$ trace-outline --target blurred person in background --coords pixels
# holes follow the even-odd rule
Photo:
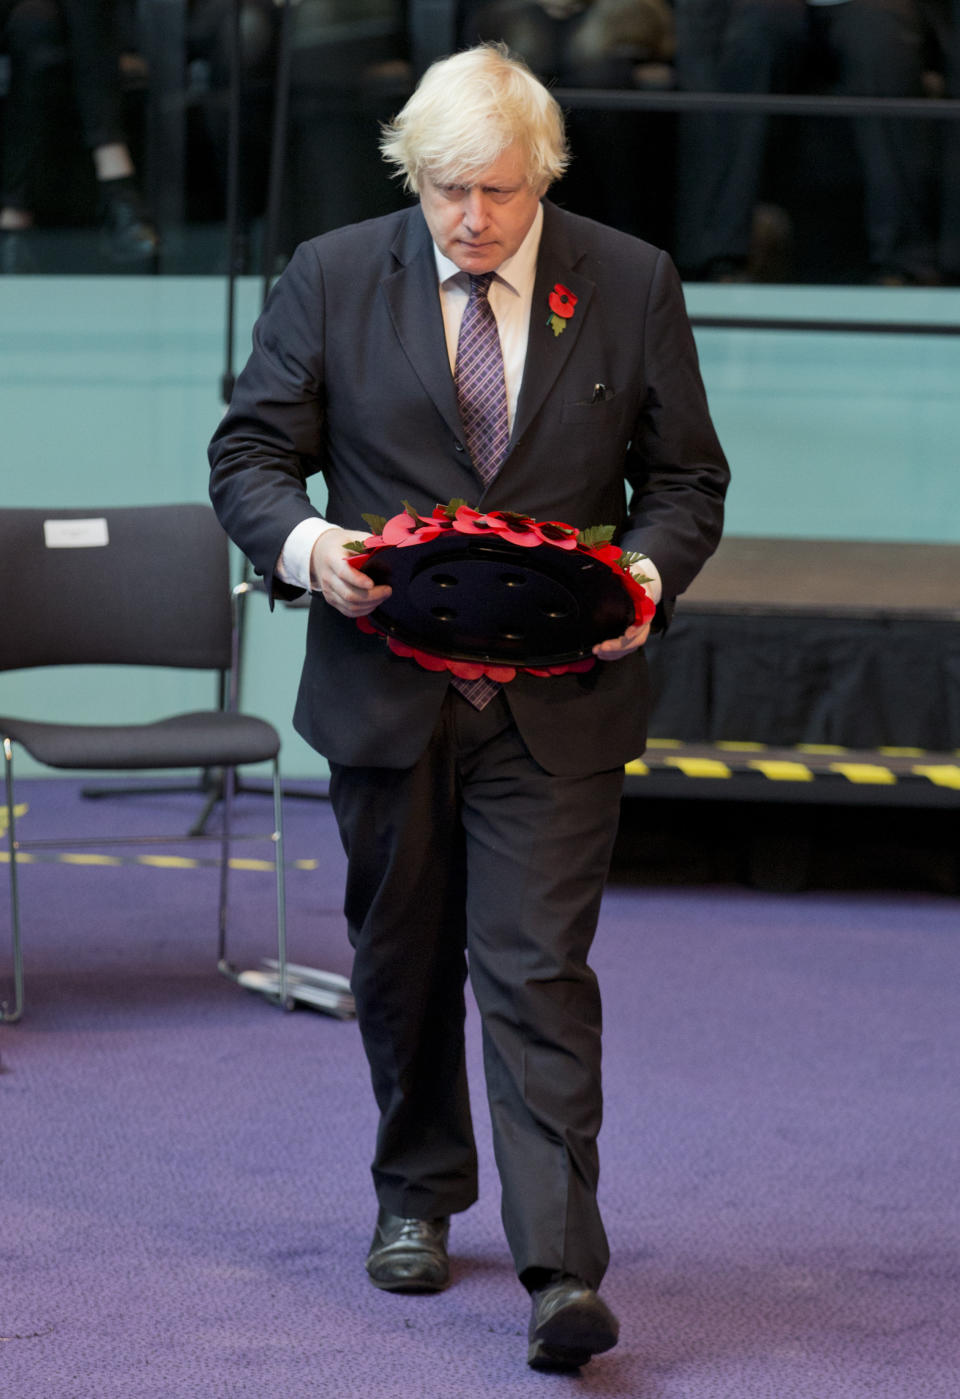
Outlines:
[[[230,96],[234,62],[233,47],[234,10],[237,9],[240,99],[239,118],[239,217],[246,232],[252,217],[262,211],[269,172],[273,104],[277,70],[280,7],[271,0],[199,0],[189,0],[186,24],[187,57],[192,77],[204,89],[203,126],[211,148],[221,191],[225,189],[230,135]]]
[[[940,145],[939,214],[939,244],[938,251],[941,280],[948,285],[960,285],[960,120],[949,119],[937,123]],[[921,0],[931,27],[933,43],[933,59],[931,75],[936,95],[955,100],[960,99],[960,0]]]
[[[673,55],[673,25],[671,9],[665,0],[475,0],[463,6],[463,31],[467,41],[480,37],[502,39],[514,51],[520,53],[539,75],[547,75],[563,85],[613,88],[633,86],[636,65],[661,64]]]
[[[672,83],[673,14],[666,0],[469,0],[461,6],[460,42],[504,41],[546,84],[572,88],[619,89],[662,87]],[[652,241],[663,242],[670,235],[667,192],[672,179],[669,142],[662,139],[663,118],[639,112],[578,108],[574,102],[566,117],[573,159],[556,198],[567,207]],[[644,180],[624,176],[643,163]]]
[[[62,86],[69,86],[85,147],[90,151],[97,186],[103,250],[110,262],[151,265],[158,250],[158,236],[139,195],[134,164],[123,123],[117,16],[112,0],[0,0],[0,47],[9,57],[10,86],[4,105],[2,163],[0,170],[0,270],[14,272],[35,270],[28,237],[44,192],[42,182],[49,178],[47,153],[63,133]]]
[[[682,90],[737,93],[779,93],[818,91],[847,95],[905,98],[923,97],[928,28],[918,0],[675,0],[677,80]],[[755,212],[761,197],[770,125],[769,115],[718,113],[687,115],[681,123],[678,177],[678,262],[687,276],[719,281],[751,280],[750,256]],[[887,117],[855,118],[852,129],[864,185],[864,220],[871,282],[894,285],[924,285],[936,281],[931,199],[933,141],[930,123]]]

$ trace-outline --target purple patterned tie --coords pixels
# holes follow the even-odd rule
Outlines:
[[[460,327],[454,376],[459,408],[472,461],[485,487],[495,478],[507,452],[509,436],[504,368],[497,324],[488,300],[488,291],[495,274],[490,272],[477,276],[470,275],[470,293]]]
[[[454,375],[460,414],[472,461],[485,487],[494,479],[507,453],[509,433],[503,361],[497,324],[487,298],[494,272],[470,277],[470,293],[460,326]],[[485,676],[473,681],[454,678],[454,687],[477,709],[483,709],[498,691],[500,685]]]

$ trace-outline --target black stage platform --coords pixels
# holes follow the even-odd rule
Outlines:
[[[728,536],[680,603],[670,630],[650,647],[655,699],[647,754],[628,768],[628,793],[773,801],[958,806],[960,794],[960,545]]]

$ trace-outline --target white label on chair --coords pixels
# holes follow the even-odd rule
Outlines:
[[[109,542],[107,520],[101,518],[44,520],[44,539],[47,548],[78,548],[106,546]]]

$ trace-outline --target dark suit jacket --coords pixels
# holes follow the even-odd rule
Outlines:
[[[363,529],[362,513],[392,516],[406,500],[424,513],[456,496],[485,509],[509,509],[574,525],[613,524],[625,546],[650,555],[661,572],[667,604],[690,583],[719,540],[728,469],[710,419],[677,273],[667,255],[634,238],[546,204],[525,367],[508,456],[496,480],[484,491],[464,445],[444,336],[432,241],[418,207],[323,235],[300,246],[273,289],[254,333],[254,348],[211,445],[211,498],[226,529],[281,598],[291,593],[272,573],[289,530],[316,509],[306,494],[307,477],[322,470],[329,495],[322,514],[343,527]],[[449,679],[397,657],[318,597],[313,600],[295,725],[307,741],[335,763],[405,767],[417,760],[431,734]],[[578,675],[542,678],[519,674],[504,690],[516,722],[534,758],[550,772],[574,774],[614,768],[643,752],[647,706],[645,659],[641,653]],[[548,326],[548,295],[558,281],[577,295],[576,311],[559,337]],[[596,384],[606,386],[606,397],[592,402]]]

